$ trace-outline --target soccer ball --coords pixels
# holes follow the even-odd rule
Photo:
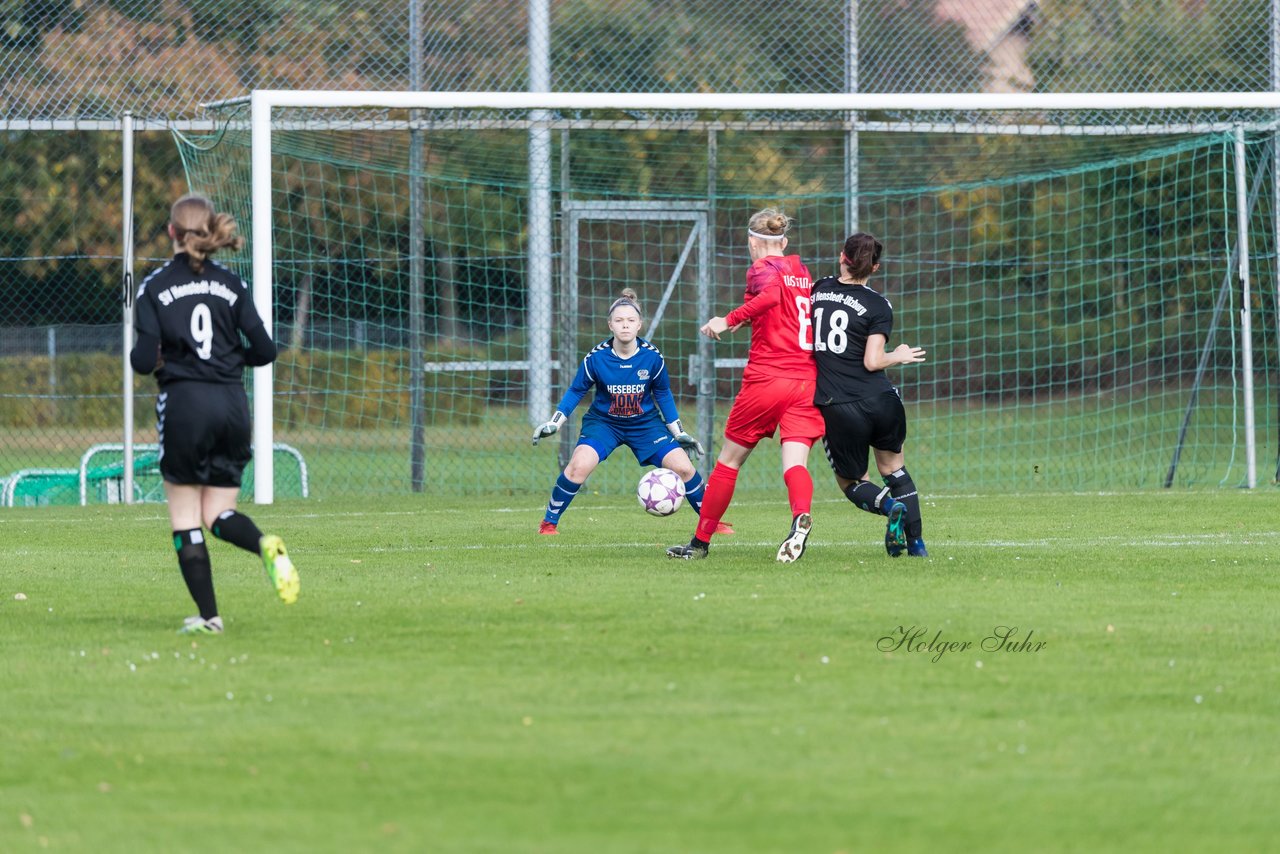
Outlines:
[[[675,472],[664,468],[656,468],[649,471],[640,479],[637,489],[637,497],[640,504],[648,514],[663,517],[668,516],[677,511],[684,501],[685,488],[683,483]]]

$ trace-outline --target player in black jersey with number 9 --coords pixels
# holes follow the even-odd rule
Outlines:
[[[208,258],[213,252],[226,247],[240,248],[235,221],[202,196],[187,194],[173,204],[167,231],[174,245],[175,257],[144,279],[137,294],[135,317],[136,343],[130,355],[132,367],[143,375],[155,371],[160,391],[156,406],[160,445],[160,464],[180,569],[200,615],[185,620],[181,633],[222,633],[224,623],[218,614],[203,526],[219,538],[261,557],[276,591],[287,605],[297,600],[299,579],[279,536],[264,536],[251,519],[235,510],[243,471],[251,457],[249,407],[243,384],[243,367],[267,365],[277,353],[242,279]]]
[[[827,428],[823,444],[841,490],[860,509],[888,517],[885,540],[888,555],[928,556],[922,536],[922,519],[916,487],[906,469],[902,447],[907,434],[905,411],[898,392],[883,372],[888,367],[925,361],[925,349],[904,344],[885,352],[893,324],[893,308],[886,298],[866,285],[871,275],[879,270],[883,245],[870,234],[856,233],[845,241],[840,258],[841,276],[822,278],[812,286],[811,309],[817,377],[815,404],[822,413]],[[886,486],[882,490],[867,479],[869,449],[874,449],[876,464]]]

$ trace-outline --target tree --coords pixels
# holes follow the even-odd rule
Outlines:
[[[1072,92],[1145,91],[1256,91],[1270,89],[1268,72],[1271,29],[1268,4],[1228,0],[1212,4],[1190,0],[1043,0],[1028,56],[1038,90]]]

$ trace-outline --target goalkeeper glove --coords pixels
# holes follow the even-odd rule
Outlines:
[[[566,416],[562,412],[556,411],[550,420],[537,427],[533,435],[532,442],[536,447],[540,439],[552,435],[558,431],[562,423],[566,420]]]
[[[705,449],[697,439],[685,431],[680,421],[677,420],[667,425],[667,427],[673,438],[688,455],[691,459],[696,461],[699,457],[705,454]]]

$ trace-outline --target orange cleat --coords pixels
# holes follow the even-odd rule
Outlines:
[[[729,523],[721,521],[717,523],[717,527],[714,534],[721,535],[731,535],[735,534],[735,531]]]
[[[541,535],[558,535],[557,524],[543,520],[540,524],[538,532]]]

